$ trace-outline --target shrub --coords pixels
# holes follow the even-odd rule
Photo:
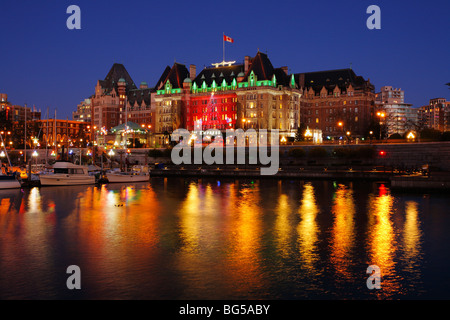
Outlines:
[[[148,151],[148,156],[151,157],[157,158],[155,157],[161,157],[163,153],[162,152],[161,150],[156,149],[152,149]]]
[[[288,155],[295,158],[301,158],[305,156],[306,154],[305,150],[301,148],[292,148],[294,149],[290,149]]]
[[[328,153],[325,148],[321,147],[314,147],[312,148],[311,148],[308,154],[309,157],[318,158],[323,158],[327,156],[328,154]]]
[[[443,141],[450,141],[450,131],[446,131],[442,134],[441,139]]]
[[[439,140],[441,139],[441,135],[440,131],[434,129],[426,128],[420,132],[420,138],[422,139]]]
[[[171,157],[171,153],[172,149],[170,148],[166,148],[168,149],[164,149],[162,152],[162,156],[165,157]]]
[[[346,158],[350,157],[351,151],[350,153],[350,148],[338,147],[333,149],[332,155],[337,158]]]
[[[402,139],[402,136],[400,135],[401,134],[396,133],[392,134],[389,138],[390,139]]]
[[[355,149],[355,156],[359,158],[365,158],[370,159],[375,157],[376,153],[376,151],[374,147],[366,146],[360,146]]]

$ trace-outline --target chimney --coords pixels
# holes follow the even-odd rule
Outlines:
[[[196,66],[191,64],[189,68],[190,75],[190,79],[193,80],[195,79],[196,75]]]
[[[304,88],[305,86],[305,74],[303,73],[301,73],[299,78],[299,82],[300,88]]]
[[[250,58],[249,56],[245,56],[244,71],[244,73],[248,73],[247,72],[249,68],[249,62]]]
[[[284,74],[288,75],[288,67],[286,66],[284,66],[280,68],[286,73]]]

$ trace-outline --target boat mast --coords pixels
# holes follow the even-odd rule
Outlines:
[[[26,141],[27,143],[27,104],[25,104],[25,117],[24,134],[24,161],[26,165],[27,159],[27,151],[26,153],[27,146]]]
[[[3,138],[1,133],[0,135],[1,141],[1,145],[2,145],[8,161],[10,167],[12,167],[10,159],[8,153],[6,149],[6,145],[4,143]],[[0,162],[1,164],[1,159]]]
[[[46,131],[46,143],[45,141],[46,145],[46,165],[48,165],[48,139],[49,129],[48,131],[49,125],[49,107],[47,107],[47,111],[46,118],[47,116]]]
[[[126,116],[125,123],[125,136],[124,134],[125,140],[124,144],[125,162],[125,172],[129,171],[128,170],[126,163],[127,157],[127,134],[128,128],[127,121],[128,123],[127,108],[127,99],[125,95],[124,106],[125,104],[125,118]]]
[[[56,134],[56,109],[55,107],[54,123],[54,128],[53,132],[54,138],[54,146],[55,154],[57,157],[57,149]]]

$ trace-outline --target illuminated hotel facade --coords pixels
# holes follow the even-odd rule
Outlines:
[[[241,63],[220,63],[203,69],[197,74],[196,65],[185,66],[179,63],[167,66],[154,87],[148,87],[147,83],[142,83],[138,88],[122,64],[114,64],[104,80],[99,80],[95,88],[95,94],[91,96],[92,124],[96,130],[104,129],[108,130],[127,121],[134,122],[149,130],[154,136],[153,141],[159,144],[167,144],[169,135],[178,128],[184,128],[190,131],[204,131],[212,129],[222,132],[228,129],[278,129],[282,135],[294,137],[302,122],[311,129],[321,130],[325,135],[338,136],[343,129],[336,124],[340,122],[345,123],[345,130],[351,130],[353,135],[363,136],[368,130],[370,120],[373,116],[375,95],[373,85],[349,69],[305,73],[289,74],[287,67],[274,68],[267,55],[258,51],[254,57],[247,56]]]
[[[217,130],[222,132],[228,129],[278,129],[281,133],[294,136],[300,124],[300,108],[301,92],[295,82],[294,75],[288,76],[286,67],[274,69],[266,54],[259,52],[254,58],[246,57],[244,63],[209,67],[205,68],[196,76],[195,71],[195,66],[191,65],[189,70],[182,65],[176,64],[171,68],[167,69],[159,81],[155,95],[156,132],[161,133],[165,131],[170,132],[177,128],[185,128],[191,131]]]

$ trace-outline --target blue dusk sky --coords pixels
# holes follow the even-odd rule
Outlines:
[[[234,38],[234,43],[226,45],[226,60],[243,61],[245,55],[254,56],[258,49],[267,54],[275,67],[288,66],[290,73],[308,72],[352,67],[356,74],[370,79],[378,92],[381,86],[388,85],[405,90],[405,101],[417,107],[427,104],[430,98],[441,97],[450,99],[450,90],[445,84],[450,81],[450,0],[411,1],[381,0],[325,1],[250,1],[205,1],[201,0],[187,1],[118,1],[114,0],[30,1],[17,0],[0,2],[1,57],[0,62],[0,93],[6,93],[13,104],[35,106],[43,111],[58,109],[58,118],[69,118],[79,102],[93,94],[96,81],[105,77],[113,63],[123,63],[136,84],[145,81],[153,87],[166,66],[175,63],[196,64],[198,73],[203,67],[222,60],[222,33]],[[70,30],[66,27],[67,7],[73,4],[81,8],[81,30]],[[365,26],[369,15],[365,10],[373,4],[381,8],[381,30],[370,30]]]

